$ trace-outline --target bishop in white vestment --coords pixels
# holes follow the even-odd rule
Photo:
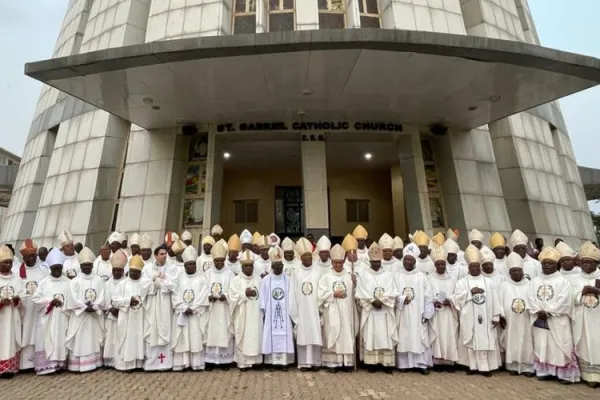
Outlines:
[[[580,378],[579,368],[574,350],[571,322],[573,307],[573,289],[568,280],[557,271],[557,266],[561,255],[552,247],[546,247],[539,253],[539,258],[542,262],[542,273],[531,280],[528,295],[530,317],[533,325],[534,357],[534,368],[539,379],[550,379],[554,376],[566,383],[578,382]]]
[[[521,374],[528,376],[534,376],[533,357],[533,340],[532,327],[528,308],[528,294],[530,283],[524,276],[523,269],[523,258],[516,253],[511,253],[507,258],[506,263],[509,273],[508,278],[499,287],[499,299],[502,305],[504,317],[502,321],[503,328],[500,338],[500,344],[505,354],[505,367],[512,375]]]
[[[517,253],[523,258],[524,262],[523,266],[524,274],[526,279],[531,280],[542,273],[541,269],[541,265],[539,261],[533,258],[527,254],[527,246],[529,241],[526,235],[521,231],[517,229],[510,235],[509,242],[512,248],[512,251]]]
[[[464,262],[464,252],[463,254],[462,261],[458,254],[462,253],[458,244],[452,239],[449,238],[444,242],[443,247],[447,254],[447,258],[446,271],[448,275],[454,278],[457,282],[468,275],[468,270],[467,266]]]
[[[423,374],[428,374],[427,368],[433,366],[431,346],[428,328],[428,322],[434,314],[433,295],[427,276],[415,268],[416,259],[420,252],[416,244],[412,243],[404,248],[403,265],[404,269],[394,274],[395,282],[399,292],[396,303],[396,310],[395,314],[398,343],[396,349],[396,367],[401,370],[416,369]]]
[[[172,310],[171,295],[175,288],[178,273],[175,263],[167,263],[167,251],[164,245],[156,248],[154,252],[155,259],[152,270],[144,270],[148,272],[145,278],[151,281],[155,289],[148,292],[148,298],[145,304],[146,308],[148,323],[148,329],[146,343],[146,359],[144,365],[144,370],[149,371],[163,371],[172,369],[173,363],[171,347],[171,336]]]
[[[259,292],[262,294],[259,299],[261,310],[264,316],[264,324],[262,338],[262,352],[264,356],[264,363],[280,367],[287,371],[287,366],[293,363],[295,353],[294,349],[292,321],[289,314],[290,309],[289,304],[289,276],[283,272],[283,250],[276,245],[270,252],[271,265],[272,271],[262,280]]]
[[[105,336],[103,311],[105,303],[104,294],[104,281],[100,276],[93,274],[93,264],[95,256],[89,248],[84,247],[78,256],[81,272],[77,277],[70,281],[70,294],[67,298],[66,308],[70,313],[69,324],[65,341],[65,345],[69,352],[68,369],[73,372],[87,372],[102,366],[102,348]],[[121,257],[126,259],[126,255],[121,251]]]
[[[53,248],[46,260],[50,268],[50,275],[41,281],[32,299],[37,306],[40,320],[37,327],[34,364],[36,373],[40,375],[50,374],[60,370],[66,369],[67,361],[67,350],[65,345],[70,313],[65,307],[66,298],[70,295],[69,280],[63,273],[64,254],[57,248]]]
[[[209,302],[207,329],[206,339],[205,360],[206,364],[212,364],[206,368],[211,369],[213,365],[223,365],[227,370],[229,364],[233,363],[234,351],[234,347],[233,334],[229,331],[230,320],[228,300],[228,292],[231,281],[235,275],[230,269],[225,266],[225,259],[228,253],[228,249],[217,243],[211,250],[213,258],[214,266],[205,273],[208,288]]]
[[[600,271],[597,264],[600,259],[600,250],[589,241],[580,246],[579,255],[582,272],[577,278],[573,280],[574,296],[575,300],[573,330],[573,338],[582,378],[589,386],[594,388],[600,386],[600,300]]]
[[[560,253],[559,268],[559,272],[573,285],[581,273],[581,268],[575,265],[575,258],[576,254],[571,247],[564,242],[560,241],[556,246],[556,250]]]
[[[318,303],[317,291],[320,277],[320,273],[313,264],[312,245],[306,238],[300,238],[296,245],[296,250],[301,256],[302,265],[291,275],[290,286],[290,314],[295,326],[297,348],[298,368],[305,370],[310,368],[317,369],[322,365],[322,340],[321,321]]]
[[[382,251],[382,267],[394,275],[399,272],[403,269],[402,261],[394,257],[394,250],[395,244],[394,240],[391,236],[385,233],[379,238],[378,244]]]
[[[254,257],[253,275],[261,279],[263,278],[271,272],[271,261],[269,257],[269,252],[270,248],[268,236],[261,236],[256,238],[256,243],[258,246],[259,252],[258,256]]]
[[[480,251],[482,257],[481,270],[483,276],[491,280],[498,289],[505,279],[504,275],[499,273],[495,268],[495,264],[494,260],[496,259],[494,252],[489,248],[484,245]]]
[[[239,255],[242,250],[242,243],[240,239],[237,234],[233,234],[229,239],[227,243],[228,252],[227,254],[227,258],[225,261],[225,265],[235,276],[241,272],[241,265],[239,261]]]
[[[390,368],[395,366],[394,350],[398,342],[394,307],[399,293],[397,289],[393,275],[381,268],[382,251],[374,242],[369,251],[369,256],[371,267],[365,271],[357,282],[356,297],[360,305],[361,313],[359,330],[364,363],[368,366],[370,372],[375,372],[378,365],[383,366],[385,373],[392,373]]]
[[[95,259],[93,267],[93,273],[96,275],[101,277],[105,282],[109,280],[112,274],[111,253],[110,247],[105,245],[100,248],[100,252],[99,256]]]
[[[117,340],[119,307],[114,303],[113,299],[116,293],[118,285],[126,279],[124,271],[125,265],[129,262],[126,258],[117,256],[110,259],[112,270],[112,277],[105,283],[104,294],[104,301],[105,337],[103,351],[103,363],[105,367],[115,367],[115,359],[118,349],[118,338]]]
[[[320,307],[323,311],[323,364],[332,372],[336,372],[340,367],[350,371],[355,364],[355,342],[358,323],[354,299],[354,294],[356,283],[355,277],[348,271],[344,271],[345,250],[339,245],[335,245],[330,252],[333,268],[319,280],[318,297]]]
[[[181,240],[177,239],[171,246],[170,251],[174,256],[174,260],[172,263],[173,267],[175,265],[176,275],[179,275],[185,273],[184,262],[181,256],[188,246]]]
[[[454,366],[458,359],[458,313],[449,299],[453,295],[457,280],[446,272],[446,263],[447,254],[443,246],[435,246],[432,248],[431,255],[436,271],[428,276],[434,301],[435,313],[429,321],[429,336],[431,343],[434,369],[440,370],[444,368],[450,371],[454,371]]]
[[[22,339],[21,343],[22,347],[20,354],[20,370],[29,370],[34,368],[34,358],[36,334],[39,318],[39,312],[35,304],[33,303],[32,298],[41,280],[48,276],[48,269],[41,266],[41,262],[37,258],[37,245],[31,239],[27,239],[22,243],[20,251],[23,258],[23,263],[21,264],[18,276],[23,280],[25,290],[21,298],[23,304],[22,327]]]
[[[316,246],[317,253],[315,257],[313,262],[316,267],[320,272],[321,276],[323,276],[330,272],[332,267],[332,262],[330,258],[331,242],[327,236],[323,235],[318,239]]]
[[[506,246],[506,241],[503,235],[497,232],[490,237],[489,242],[489,247],[494,254],[494,270],[507,279],[509,274],[507,265]]]
[[[416,269],[421,272],[425,274],[429,274],[435,272],[434,264],[429,254],[429,245],[431,240],[425,232],[418,230],[420,231],[416,231],[412,238],[413,243],[419,247],[420,251],[419,255],[416,258]]]
[[[356,252],[357,260],[363,264],[368,268],[369,262],[369,258],[368,249],[366,245],[366,241],[368,237],[368,233],[366,229],[361,225],[357,225],[353,231],[352,236],[356,239],[358,246]]]
[[[196,261],[197,267],[197,272],[202,273],[202,274],[213,267],[213,260],[212,256],[211,251],[213,247],[216,243],[212,236],[207,235],[202,239],[201,244],[200,254]]]
[[[58,240],[60,244],[60,249],[63,253],[65,257],[63,265],[63,273],[70,279],[74,279],[80,272],[80,268],[76,252],[74,246],[74,240],[72,234],[66,230],[62,230],[58,237]]]
[[[116,370],[127,371],[143,368],[146,356],[147,340],[147,334],[149,327],[148,314],[148,296],[157,290],[153,282],[141,274],[145,264],[140,256],[133,256],[129,262],[129,276],[119,283],[112,298],[112,306],[118,309],[118,314],[116,341],[116,350],[114,354],[114,365]]]
[[[194,370],[205,370],[204,345],[206,341],[206,326],[209,303],[208,298],[208,289],[204,273],[197,270],[197,253],[193,246],[189,245],[182,254],[185,271],[178,276],[175,289],[172,293],[172,301],[174,312],[172,326],[172,349],[174,353],[173,370],[180,371],[190,368]]]
[[[235,346],[234,359],[239,369],[243,372],[254,366],[262,363],[262,335],[263,315],[261,311],[259,299],[261,295],[259,289],[261,285],[261,277],[253,274],[254,258],[250,250],[244,250],[240,257],[242,272],[232,279],[228,290],[230,317],[230,330],[234,335]]]
[[[286,275],[291,276],[295,270],[299,269],[301,264],[296,255],[295,248],[295,244],[290,238],[286,237],[281,243],[281,247],[284,253],[283,266],[283,271]]]
[[[12,272],[13,262],[13,253],[7,246],[3,245],[0,248],[0,377],[11,377],[19,371],[21,342],[22,335],[21,316],[23,309],[22,297],[24,294],[25,288],[24,283],[18,275]]]
[[[503,313],[498,297],[497,289],[492,281],[481,274],[481,263],[482,259],[480,251],[470,244],[465,251],[465,259],[468,264],[469,272],[468,276],[459,280],[456,285],[454,294],[450,298],[455,307],[459,310],[460,315],[459,354],[459,363],[470,368],[468,374],[472,374],[479,370],[485,376],[491,376],[491,371],[498,369],[501,363],[496,327],[499,326],[500,318]]]

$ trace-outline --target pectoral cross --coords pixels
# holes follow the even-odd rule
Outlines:
[[[158,358],[159,360],[160,358],[160,362],[161,364],[165,361],[163,360],[167,357],[165,355],[161,353]]]

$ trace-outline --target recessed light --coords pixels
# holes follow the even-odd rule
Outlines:
[[[153,104],[153,99],[149,97],[144,97],[142,101],[143,101],[144,104],[149,105]]]
[[[365,152],[364,157],[367,160],[371,160],[372,158],[372,154],[370,153],[366,153]]]
[[[151,107],[155,110],[159,110],[162,108],[159,106],[155,105]]]
[[[305,111],[301,110],[297,112],[297,115],[299,116],[303,116],[307,113]]]
[[[302,94],[306,96],[310,95],[312,94],[312,90],[308,89],[306,89],[302,91]]]
[[[223,156],[225,159],[229,159],[231,156],[232,155],[228,152],[224,152],[223,155]]]
[[[492,102],[496,102],[500,100],[501,98],[501,96],[499,95],[493,95],[489,97],[489,100]]]
[[[472,106],[468,107],[469,112],[470,111],[473,111],[477,110],[478,107],[476,106]]]

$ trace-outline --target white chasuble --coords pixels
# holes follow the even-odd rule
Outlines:
[[[334,270],[330,270],[330,272],[326,274],[320,279],[318,291],[319,304],[323,312],[324,338],[323,357],[326,365],[352,366],[355,344],[355,333],[358,327],[358,318],[355,307],[354,298],[354,288],[351,274],[343,270],[339,273]],[[341,298],[337,298],[333,295],[336,293],[342,293],[345,297]],[[330,357],[327,353],[332,353],[343,357]]]
[[[519,373],[528,372],[533,372],[533,343],[532,328],[528,308],[528,293],[530,282],[525,277],[517,283],[508,277],[504,283],[500,286],[499,293],[499,298],[501,302],[506,322],[506,328],[502,331],[500,339],[500,346],[505,350],[505,355],[506,369]]]
[[[204,344],[206,340],[206,333],[207,311],[209,306],[208,297],[208,289],[204,273],[198,271],[190,275],[186,273],[179,275],[175,291],[171,294],[174,311],[172,322],[172,349],[174,353],[174,370],[181,370],[190,367],[195,370],[204,369]],[[194,312],[189,316],[185,314],[188,309]]]
[[[598,287],[596,283],[600,280],[600,270],[596,270],[593,274],[589,274],[582,272],[573,282],[574,296],[575,302],[573,324],[573,339],[576,353],[578,357],[582,378],[587,382],[600,382],[600,302],[597,295],[590,294],[582,295],[582,289],[586,286]]]
[[[201,273],[204,273],[210,269],[213,268],[214,264],[213,258],[211,254],[207,254],[203,252],[197,259],[196,261],[197,271]]]
[[[262,339],[262,352],[265,356],[265,363],[282,365],[286,365],[293,362],[294,358],[294,350],[292,320],[289,315],[289,283],[290,279],[284,272],[277,276],[272,272],[261,281],[260,291],[261,295],[259,299],[261,309],[264,315],[264,325]]]
[[[307,267],[301,264],[292,275],[290,283],[290,316],[294,324],[294,328],[298,349],[298,368],[304,368],[318,366],[322,364],[322,329],[317,295],[320,273],[314,266]]]
[[[450,362],[454,363],[458,361],[458,351],[457,347],[458,339],[458,312],[452,305],[439,308],[435,308],[435,312],[429,322],[429,333],[434,363],[439,363]],[[434,299],[441,303],[453,294],[456,284],[455,278],[447,274],[439,275],[437,272],[429,275],[429,281]]]
[[[102,278],[105,283],[111,278],[112,274],[112,265],[109,258],[108,260],[103,260],[101,256],[98,256],[95,260],[93,264],[93,274],[94,274]]]
[[[415,269],[427,275],[435,272],[435,267],[433,261],[430,256],[427,256],[423,259],[419,258],[421,257],[416,257]]]
[[[392,275],[381,268],[377,271],[370,268],[363,273],[362,277],[358,280],[356,292],[355,296],[359,303],[361,308],[361,317],[359,330],[363,346],[365,350],[370,352],[382,350],[393,350],[398,342],[394,309],[396,301],[399,293]],[[381,301],[383,305],[380,309],[374,308],[372,304],[375,300]]]
[[[48,374],[66,366],[67,354],[67,350],[65,344],[70,312],[66,308],[66,302],[67,298],[70,294],[69,279],[64,275],[59,278],[48,276],[41,281],[33,297],[33,301],[38,307],[40,318],[36,335],[35,356],[35,369],[37,374]],[[52,299],[60,300],[63,304],[58,307],[51,306]]]
[[[130,370],[142,367],[146,356],[146,346],[148,338],[149,321],[148,320],[148,296],[156,289],[151,281],[142,276],[139,280],[134,280],[130,278],[126,278],[118,284],[112,298],[112,303],[114,307],[119,309],[117,325],[116,346],[116,351],[114,355],[114,364],[116,369],[121,370]],[[131,305],[132,300],[136,300],[137,304]]]
[[[235,348],[234,358],[239,368],[246,368],[256,364],[262,363],[262,353],[261,349],[262,339],[262,329],[263,321],[259,299],[264,294],[260,293],[261,279],[259,276],[247,276],[243,272],[232,279],[228,291],[230,318],[230,331],[234,334]],[[252,289],[256,295],[246,296],[246,289]]]
[[[469,275],[457,282],[454,294],[449,298],[459,312],[460,329],[459,338],[459,363],[467,366],[471,369],[485,372],[498,369],[501,361],[497,338],[497,330],[491,322],[498,322],[503,313],[498,297],[497,289],[491,280],[480,275],[474,276]],[[484,292],[473,295],[471,290],[475,288],[483,289]]]
[[[25,266],[26,277],[23,279],[24,287],[24,292],[21,298],[23,303],[24,311],[22,319],[23,324],[22,341],[22,348],[20,356],[20,370],[34,369],[34,357],[36,334],[39,318],[39,311],[32,299],[35,292],[41,280],[48,276],[48,269],[41,266],[39,261],[32,267]]]
[[[81,273],[81,271],[77,253],[73,254],[75,255],[69,256],[65,256],[65,260],[63,264],[63,274],[66,276],[79,276]]]
[[[144,369],[148,371],[172,369],[171,336],[171,328],[173,311],[171,301],[171,294],[175,289],[178,273],[176,263],[171,263],[167,262],[164,266],[160,266],[154,263],[151,274],[148,278],[153,282],[154,290],[148,293],[148,298],[146,303],[147,309],[147,316],[149,325],[146,354],[146,360],[144,364]]]
[[[396,305],[396,325],[398,341],[397,348],[397,367],[402,369],[411,368],[426,368],[432,365],[431,346],[427,321],[434,315],[433,296],[427,275],[415,269],[408,271],[403,271],[395,274],[396,283],[399,293]],[[407,305],[406,300],[410,301]]]
[[[558,271],[550,275],[540,274],[530,282],[528,294],[530,318],[533,325],[534,357],[534,364],[537,376],[553,375],[565,380],[574,382],[579,381],[579,370],[576,365],[571,324],[571,317],[573,309],[573,289],[568,280]],[[546,322],[538,321],[536,314],[539,310],[548,313],[548,318]]]
[[[271,263],[270,259],[265,260],[259,255],[254,262],[254,266],[253,273],[254,276],[259,278],[260,280],[265,275],[271,272]]]
[[[563,269],[558,270],[571,284],[574,287],[575,282],[581,274],[581,270],[580,267],[574,267],[573,269],[568,271]]]
[[[228,293],[230,283],[234,277],[234,273],[225,266],[222,269],[212,268],[205,273],[208,289],[208,296],[212,295],[218,297],[225,295],[226,301],[218,300],[210,303],[208,313],[205,359],[207,363],[220,364],[227,364],[233,362],[233,335],[229,330],[230,320],[229,316]]]
[[[102,278],[93,274],[87,275],[82,273],[70,282],[70,295],[67,299],[66,308],[71,312],[65,345],[69,351],[69,370],[76,372],[91,371],[102,365],[102,347],[105,335],[103,310],[105,305],[104,294],[104,282]],[[87,304],[91,304],[94,312],[86,312]]]
[[[118,284],[126,279],[124,275],[118,280],[111,278],[105,283],[104,300],[105,337],[103,351],[103,365],[109,367],[114,367],[114,360],[117,349],[117,326],[118,316],[112,315],[109,311],[113,306],[117,308],[113,303],[113,298],[116,292]]]
[[[25,290],[24,281],[17,275],[13,273],[9,273],[9,275],[0,275],[0,300],[10,300],[12,304],[8,305],[0,304],[0,376],[6,373],[16,373],[19,369],[19,362],[18,351],[22,348],[21,338],[22,340],[21,314],[23,311],[23,297]],[[15,307],[13,300],[17,296],[21,299],[21,303]]]

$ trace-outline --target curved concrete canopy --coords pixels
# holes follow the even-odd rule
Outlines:
[[[0,165],[0,207],[8,207],[18,171],[20,165]]]
[[[587,201],[600,199],[600,170],[581,166],[578,166]]]
[[[440,122],[457,129],[471,129],[596,85],[600,82],[600,59],[554,50],[524,43],[477,37],[426,32],[373,29],[343,29],[207,37],[159,42],[116,48],[27,64],[25,70],[26,74],[89,103],[148,129],[171,126],[184,122],[284,121],[298,118],[299,113],[308,121],[359,120],[425,125]]]

